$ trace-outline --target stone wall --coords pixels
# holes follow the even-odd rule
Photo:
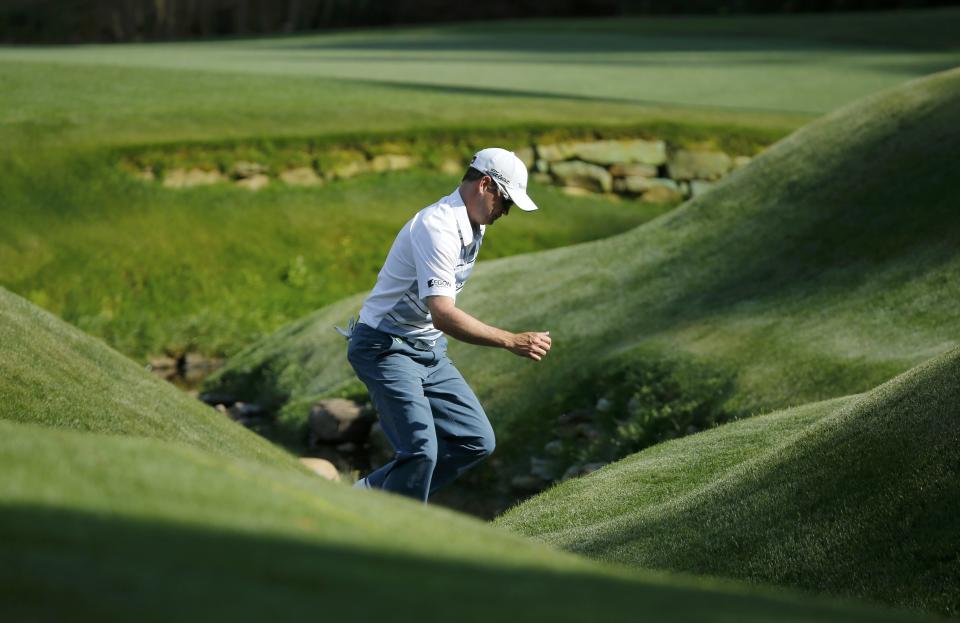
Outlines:
[[[530,171],[532,184],[561,186],[569,194],[588,194],[599,193],[635,198],[648,202],[673,203],[701,194],[719,179],[749,162],[751,157],[730,154],[712,149],[679,148],[661,140],[633,138],[613,140],[586,140],[536,143],[514,149]],[[170,166],[151,161],[151,157],[130,157],[122,165],[138,178],[174,189],[231,183],[254,192],[275,183],[296,186],[316,186],[355,176],[404,170],[416,167],[432,169],[459,176],[467,166],[467,160],[453,157],[431,162],[415,153],[404,153],[402,145],[393,145],[390,153],[372,153],[359,148],[333,147],[311,155],[303,154],[296,165],[277,165],[240,159],[227,163],[195,162],[189,167]]]

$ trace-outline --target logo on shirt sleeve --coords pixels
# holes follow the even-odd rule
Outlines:
[[[451,287],[450,283],[445,280],[436,278],[432,278],[427,281],[428,288],[449,288]]]

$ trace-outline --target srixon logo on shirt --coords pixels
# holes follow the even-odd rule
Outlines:
[[[429,288],[439,287],[448,288],[450,287],[450,283],[445,280],[436,278],[430,278],[427,283]]]

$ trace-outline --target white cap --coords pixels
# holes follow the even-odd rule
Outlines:
[[[476,153],[469,166],[491,177],[502,191],[506,193],[516,206],[524,211],[533,211],[538,209],[527,193],[528,172],[526,166],[513,152],[499,148],[486,148]]]

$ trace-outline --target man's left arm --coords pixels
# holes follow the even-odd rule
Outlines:
[[[478,345],[504,348],[518,356],[540,361],[551,348],[551,339],[548,332],[534,332],[512,333],[486,324],[456,307],[454,299],[446,296],[428,296],[426,300],[431,313],[434,326],[441,331],[461,341]]]

